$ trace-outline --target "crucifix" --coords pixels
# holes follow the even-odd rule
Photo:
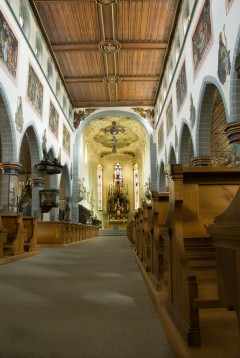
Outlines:
[[[109,129],[107,129],[105,128],[101,130],[105,133],[109,133],[111,134],[113,138],[112,139],[112,145],[113,145],[112,149],[112,153],[116,153],[116,146],[117,142],[116,135],[121,132],[122,133],[126,132],[124,128],[117,128],[116,123],[114,120],[112,123],[112,127]]]

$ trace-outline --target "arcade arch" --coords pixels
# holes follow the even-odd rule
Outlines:
[[[229,164],[231,148],[228,139],[224,130],[227,124],[227,109],[222,91],[215,83],[207,83],[204,87],[202,98],[200,105],[198,126],[197,133],[197,152],[199,157],[209,157],[211,165],[225,165]]]

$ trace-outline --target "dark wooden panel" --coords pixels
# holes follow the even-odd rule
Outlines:
[[[56,1],[54,2],[40,2],[36,3],[37,9],[48,35],[51,44],[82,42],[100,42],[100,29],[96,4],[92,2],[67,1],[63,2]]]
[[[159,77],[163,63],[164,55],[163,51],[159,50],[123,50],[119,52],[119,72],[120,76],[129,76],[158,75]]]
[[[104,73],[105,69],[104,64],[104,59],[102,53],[99,51],[85,51],[87,52],[81,51],[67,51],[65,52],[57,52],[56,57],[62,70],[63,76],[65,77],[80,76],[85,77],[92,76],[90,77],[96,76],[100,76]]]
[[[75,102],[98,101],[108,101],[108,94],[107,85],[103,82],[98,82],[94,83],[90,83],[72,84],[68,84],[68,86],[72,94],[74,103]]]

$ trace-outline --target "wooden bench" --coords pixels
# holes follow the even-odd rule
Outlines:
[[[37,224],[37,242],[38,246],[64,246],[66,243],[66,235],[67,233],[65,227],[65,223],[61,221],[56,222],[52,221],[38,221]]]
[[[2,223],[3,227],[7,230],[7,238],[3,245],[3,250],[4,255],[18,255],[23,253],[24,251],[24,244],[27,240],[27,231],[24,227],[22,214],[3,214],[1,215]]]
[[[23,217],[23,223],[24,227],[27,231],[26,240],[24,243],[24,251],[32,252],[37,250],[37,218],[31,217]]]
[[[4,244],[7,240],[7,231],[5,227],[3,226],[2,221],[1,214],[0,216],[0,257],[4,256],[3,255],[3,246]]]
[[[67,222],[59,221],[54,222],[48,221],[37,221],[37,244],[41,246],[64,246],[69,244],[78,242],[89,238],[98,236],[99,228],[95,226],[92,226]]]
[[[169,180],[169,207],[165,226],[159,231],[164,239],[164,246],[166,253],[168,284],[168,293],[167,308],[177,327],[189,346],[196,346],[201,345],[199,319],[199,308],[220,307],[217,291],[216,270],[216,253],[210,237],[206,229],[207,225],[213,223],[215,217],[227,208],[235,195],[240,183],[240,168],[228,167],[204,167],[186,168],[179,164],[175,164],[165,167]]]
[[[136,241],[136,229],[135,222],[136,221],[132,220],[127,224],[126,232],[127,230],[127,237],[129,241],[132,244],[130,245],[135,245]]]
[[[150,246],[151,254],[151,266],[150,268],[151,278],[156,289],[160,291],[163,289],[165,279],[164,274],[166,263],[164,258],[166,255],[164,247],[164,243],[163,239],[161,235],[161,228],[163,228],[165,224],[168,210],[169,200],[169,193],[161,192],[152,192],[152,229],[151,248]]]
[[[240,331],[240,214],[240,188],[236,195],[227,209],[222,214],[215,218],[214,223],[209,225],[206,229],[213,239],[213,243],[217,251],[217,270],[219,299],[223,306],[228,309],[235,309],[237,316]]]

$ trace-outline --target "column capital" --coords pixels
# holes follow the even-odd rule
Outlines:
[[[1,169],[3,174],[16,175],[18,175],[20,173],[21,165],[18,163],[13,163],[8,162],[4,163],[1,163],[0,165],[0,169]]]
[[[193,158],[192,162],[192,166],[203,167],[208,166],[212,166],[212,157],[207,155],[202,155],[204,156],[200,156]]]
[[[228,138],[230,143],[231,143],[235,142],[240,143],[240,122],[238,122],[228,123],[224,130]]]
[[[32,187],[39,188],[44,188],[45,186],[45,184],[46,180],[41,178],[33,178],[35,179],[31,179]]]

